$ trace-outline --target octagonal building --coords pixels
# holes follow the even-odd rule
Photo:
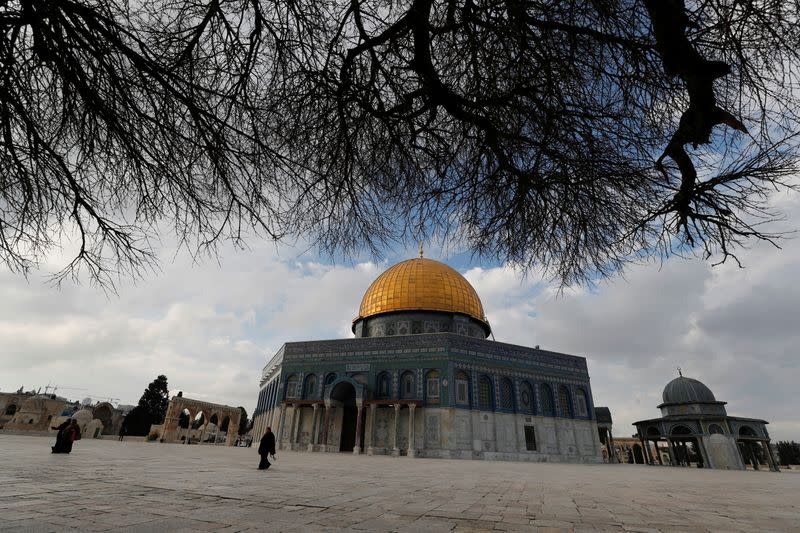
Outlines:
[[[421,256],[398,263],[381,274],[366,290],[351,328],[355,338],[285,343],[263,368],[252,436],[258,440],[269,425],[275,431],[278,448],[314,452],[345,452],[416,457],[584,462],[602,462],[586,358],[488,340],[492,330],[477,292],[461,274],[445,264]]]

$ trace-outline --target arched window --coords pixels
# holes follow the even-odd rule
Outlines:
[[[400,395],[401,399],[410,399],[416,397],[415,390],[415,381],[413,372],[408,371],[402,374],[401,381],[400,380],[401,386]]]
[[[716,424],[710,424],[708,429],[710,434],[725,434],[724,430],[720,425]]]
[[[529,413],[534,413],[534,396],[533,391],[531,385],[527,382],[522,382],[520,386],[520,407],[522,412]]]
[[[562,385],[559,389],[559,401],[560,413],[562,417],[574,418],[574,414],[572,408],[572,404],[569,397],[569,391],[566,387]]]
[[[684,425],[676,425],[678,426],[674,426],[671,430],[671,434],[674,435],[690,435],[694,432],[688,427]]]
[[[458,371],[455,376],[455,395],[456,403],[462,405],[470,405],[469,384],[469,377],[467,373],[463,371]]]
[[[482,410],[493,410],[493,404],[492,385],[490,379],[486,376],[482,376],[479,381],[478,391],[479,393],[479,408]]]
[[[305,399],[315,399],[317,394],[317,378],[315,374],[309,374],[305,379],[303,394]]]
[[[757,434],[754,429],[748,426],[742,426],[739,430],[739,436],[755,437],[758,435]]]
[[[576,408],[577,416],[582,417],[588,416],[588,402],[587,397],[585,392],[582,388],[578,388],[575,395],[576,399]]]
[[[440,395],[440,386],[439,373],[435,370],[430,370],[426,376],[426,401],[429,403],[439,403]]]
[[[331,372],[326,375],[325,380],[325,385],[329,385],[334,382],[337,376],[336,373]]]
[[[514,410],[514,396],[513,385],[510,379],[506,378],[503,378],[500,383],[500,405],[502,409],[509,410]]]
[[[542,414],[545,416],[555,416],[554,402],[552,390],[548,384],[541,384],[540,389],[541,400],[542,408]]]
[[[376,392],[377,397],[383,399],[389,398],[390,394],[390,382],[388,373],[383,372],[378,375],[377,379]]]
[[[299,398],[299,378],[295,373],[288,378],[286,385],[286,398]]]
[[[5,415],[9,416],[13,416],[16,412],[18,407],[14,404],[12,404],[8,406],[7,407],[5,411]]]

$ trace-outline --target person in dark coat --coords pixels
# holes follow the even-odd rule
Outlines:
[[[64,430],[62,439],[63,443],[63,453],[69,454],[72,450],[73,442],[81,439],[81,432],[77,420],[72,419],[70,425]]]
[[[122,424],[120,427],[119,433],[118,434],[119,438],[118,439],[119,441],[123,441],[124,436],[126,432],[126,428],[125,424]]]
[[[69,418],[57,427],[51,427],[51,429],[58,431],[56,439],[55,445],[51,447],[53,453],[65,453],[64,437],[64,433],[67,428],[71,426],[71,419]]]
[[[274,461],[275,455],[275,437],[271,430],[271,427],[267,427],[266,431],[261,440],[258,452],[261,458],[258,468],[260,470],[265,470],[270,467],[270,463],[268,459],[268,455],[272,455]]]

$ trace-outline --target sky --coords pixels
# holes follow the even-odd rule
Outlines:
[[[396,250],[383,261],[359,260],[332,262],[305,251],[252,240],[248,251],[221,246],[218,260],[194,261],[186,252],[161,249],[161,270],[135,283],[124,281],[114,295],[91,286],[66,283],[57,289],[44,280],[51,264],[25,278],[0,267],[0,392],[58,385],[57,394],[76,400],[113,398],[121,404],[135,404],[149,382],[159,374],[166,374],[172,394],[181,389],[187,397],[254,409],[261,369],[284,342],[351,337],[350,326],[366,288],[384,270],[396,262],[416,255],[416,249]],[[425,255],[456,267],[477,290],[497,340],[587,357],[595,405],[610,406],[616,436],[632,435],[634,420],[657,417],[663,388],[682,367],[684,375],[702,380],[727,407],[729,414],[767,419],[773,440],[800,440],[800,419],[795,408],[799,379],[800,236],[782,242],[783,250],[758,242],[740,253],[743,269],[732,263],[715,267],[700,259],[674,258],[666,262],[637,265],[591,289],[570,289],[561,293],[534,271],[525,276],[504,265],[473,261],[468,255],[429,249]],[[800,195],[784,194],[774,201],[787,216],[785,228],[800,227]]]

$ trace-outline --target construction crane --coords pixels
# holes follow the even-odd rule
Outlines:
[[[107,396],[101,396],[93,395],[91,396],[99,400],[103,400],[111,404],[118,404],[120,400],[121,399]]]
[[[58,389],[65,390],[82,390],[84,391],[89,389],[85,388],[71,387],[66,386],[52,385],[48,384],[45,388],[45,395],[50,393],[55,394]],[[48,392],[51,388],[53,390]]]

